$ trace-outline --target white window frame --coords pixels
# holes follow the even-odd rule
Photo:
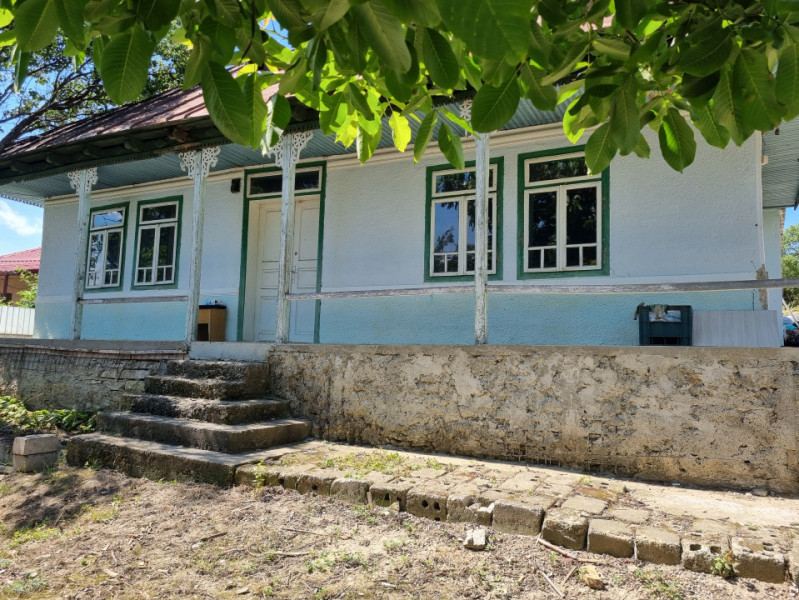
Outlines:
[[[253,194],[251,189],[253,180],[262,177],[282,177],[282,170],[276,169],[277,170],[247,173],[247,198],[251,199],[268,198],[282,195],[282,180],[281,183],[281,188],[273,192]],[[301,174],[311,172],[317,172],[319,184],[314,188],[295,189],[295,194],[317,193],[321,192],[322,182],[322,166],[298,168],[295,171],[295,178]]]
[[[431,172],[431,196],[429,200],[430,204],[429,260],[428,271],[430,277],[448,277],[473,275],[475,270],[467,270],[467,255],[475,252],[467,250],[468,226],[468,201],[476,201],[476,194],[472,191],[456,190],[448,192],[435,192],[436,177],[444,175],[474,172],[476,168],[472,167],[461,170],[454,169],[435,171]],[[458,250],[453,252],[435,252],[436,210],[436,204],[455,202],[462,202],[459,211],[458,236]],[[491,219],[494,229],[489,250],[491,260],[487,274],[496,274],[497,254],[497,192],[498,170],[496,164],[490,164],[491,177],[488,198],[491,202],[492,212]],[[435,259],[438,256],[444,256],[458,254],[458,270],[450,272],[434,272]],[[445,258],[445,269],[448,264]],[[465,241],[461,245],[460,240]]]
[[[122,284],[122,260],[124,252],[124,235],[127,216],[127,207],[122,207],[101,208],[90,212],[89,240],[86,261],[86,274],[85,285],[86,289],[116,288]],[[109,235],[113,233],[120,233],[119,253],[117,263],[119,268],[113,269],[106,268],[108,263],[107,255]],[[94,226],[95,216],[117,212],[122,213],[122,224]],[[91,271],[92,240],[102,235],[102,249],[95,269]],[[106,277],[111,276],[111,282],[106,284]]]
[[[179,200],[141,204],[138,206],[139,214],[137,236],[137,243],[135,252],[134,287],[170,285],[176,282],[177,267],[176,260],[179,241],[178,236],[178,227],[180,208]],[[169,265],[159,266],[157,248],[162,230],[170,227],[174,228],[173,245],[171,261]],[[150,265],[146,266],[139,265],[143,237],[142,233],[147,230],[154,230],[154,244],[152,260]],[[175,206],[175,217],[171,218],[145,221],[143,214],[145,210],[169,205]],[[159,270],[171,269],[171,278],[158,280]],[[139,281],[139,272],[147,272],[151,273],[151,281]]]
[[[602,269],[602,226],[603,220],[602,207],[603,203],[601,175],[588,174],[583,176],[541,181],[531,181],[528,166],[532,163],[549,162],[576,157],[585,157],[583,152],[560,155],[552,155],[528,159],[523,162],[525,188],[524,192],[523,221],[524,227],[522,261],[524,273],[537,273],[583,271],[596,271]],[[547,268],[543,267],[535,268],[529,267],[529,251],[540,250],[540,265],[544,264],[544,251],[553,248],[552,246],[531,246],[529,226],[530,197],[535,194],[555,191],[556,197],[556,266]],[[585,244],[567,244],[567,194],[570,189],[596,188],[596,242]],[[580,263],[583,263],[583,251],[584,247],[596,247],[596,264],[586,265],[566,266],[567,249],[580,248]]]

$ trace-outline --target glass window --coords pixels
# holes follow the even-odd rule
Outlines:
[[[555,157],[529,159],[524,162],[526,181],[523,192],[524,204],[524,237],[523,272],[586,270],[601,268],[601,201],[602,187],[601,180],[589,172],[585,163],[584,154]]]
[[[461,171],[436,171],[430,174],[432,190],[431,205],[430,257],[429,274],[434,277],[473,274],[475,269],[475,198],[474,191],[476,184],[474,168]],[[489,170],[488,225],[488,273],[496,273],[495,256],[496,244],[494,230],[497,207],[496,195],[497,165],[492,163]]]
[[[249,176],[248,181],[248,193],[249,197],[253,197],[265,195],[279,195],[282,191],[282,173],[279,171],[266,174]],[[321,168],[318,167],[314,168],[297,170],[295,177],[295,192],[316,191],[321,190]]]
[[[138,245],[136,255],[135,285],[158,285],[175,283],[178,216],[179,205],[177,201],[158,204],[150,204],[139,206],[140,214],[138,230]]]
[[[121,267],[124,236],[125,214],[126,208],[113,208],[115,209],[92,211],[90,221],[89,243],[87,263],[86,288],[95,288],[116,287],[120,285],[121,279]]]

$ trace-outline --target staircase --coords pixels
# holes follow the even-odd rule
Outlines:
[[[68,441],[67,462],[75,466],[92,465],[116,468],[132,476],[166,480],[187,479],[223,485],[232,485],[236,467],[284,453],[273,447],[303,440],[309,435],[311,427],[308,421],[289,418],[289,406],[286,401],[265,395],[268,367],[263,363],[188,361],[168,361],[165,374],[146,377],[144,394],[127,394],[123,396],[121,412],[103,412],[98,415],[98,432],[74,437]]]

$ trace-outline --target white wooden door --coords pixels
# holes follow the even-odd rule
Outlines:
[[[275,329],[281,220],[281,201],[253,201],[250,205],[250,253],[255,253],[255,261],[251,260],[248,275],[250,293],[247,304],[249,313],[244,323],[251,322],[249,339],[256,341],[274,341]],[[319,197],[296,198],[295,205],[294,246],[290,290],[292,292],[316,292],[319,216]],[[289,340],[293,342],[314,342],[316,302],[312,301],[291,302]]]

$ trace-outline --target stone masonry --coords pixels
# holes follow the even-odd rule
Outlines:
[[[799,465],[797,461],[798,406],[796,391],[796,374],[799,352],[793,349],[607,347],[329,346],[275,346],[269,356],[271,391],[291,401],[293,414],[312,419],[316,436],[327,440],[372,445],[388,444],[412,450],[426,450],[476,457],[506,459],[610,473],[644,479],[746,489],[763,488],[779,492],[799,493]]]

